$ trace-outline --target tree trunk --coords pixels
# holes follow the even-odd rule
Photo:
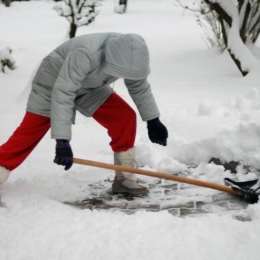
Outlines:
[[[246,76],[249,72],[242,69],[241,63],[235,56],[231,51],[229,48],[228,51],[232,59],[238,68],[240,72],[241,72],[243,76]]]
[[[77,28],[76,24],[72,23],[70,25],[70,30],[69,34],[70,38],[74,38],[76,34]]]
[[[121,14],[125,13],[127,8],[127,0],[117,0],[117,3],[115,8],[115,12]]]
[[[4,2],[6,7],[10,7],[11,3],[11,0],[5,0]]]

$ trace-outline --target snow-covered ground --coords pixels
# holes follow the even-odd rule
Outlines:
[[[198,217],[175,217],[165,211],[157,212],[140,211],[135,214],[128,215],[118,211],[78,210],[60,202],[83,200],[91,196],[88,185],[106,178],[113,178],[113,171],[75,165],[68,173],[53,163],[55,142],[48,133],[40,144],[24,163],[12,173],[4,188],[3,200],[8,208],[0,208],[0,259],[4,260],[111,259],[136,259],[140,260],[179,259],[207,260],[214,259],[259,260],[260,218],[260,204],[249,205],[246,210],[252,221],[244,222],[233,219],[231,214],[220,214],[216,212]],[[192,177],[223,184],[223,177],[232,176],[229,172],[224,172],[223,166],[208,165],[209,159],[213,157],[228,161],[240,161],[242,165],[252,166],[250,172],[245,174],[241,166],[237,175],[242,180],[258,178],[259,174],[255,169],[260,169],[260,73],[257,69],[244,79],[227,53],[219,54],[217,50],[208,50],[203,40],[203,33],[192,14],[176,7],[173,0],[130,0],[127,13],[122,15],[114,13],[114,0],[105,0],[101,12],[94,23],[78,29],[77,35],[88,33],[114,31],[126,33],[139,33],[146,39],[151,55],[151,74],[149,78],[156,99],[161,112],[161,120],[168,127],[169,133],[168,147],[163,147],[150,143],[147,134],[146,125],[138,116],[138,129],[136,142],[138,163],[148,169],[173,173],[186,170],[187,165],[196,165]],[[0,4],[0,49],[10,46],[17,68],[0,74],[0,120],[1,124],[0,143],[4,143],[19,124],[24,114],[28,84],[35,68],[42,58],[67,39],[68,23],[53,10],[54,1],[31,1],[29,2],[13,2],[9,9]],[[91,118],[84,118],[79,113],[73,131],[72,145],[75,157],[111,163],[113,159],[106,130],[101,127]],[[114,85],[114,89],[135,108],[124,86],[123,81],[119,80]],[[258,59],[260,51],[255,47],[254,53]],[[213,191],[204,188],[205,194]]]

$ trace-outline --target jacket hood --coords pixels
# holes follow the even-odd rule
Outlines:
[[[146,78],[150,74],[149,59],[149,52],[146,44],[144,40],[140,35],[134,34],[126,34],[124,35],[116,36],[109,39],[105,47],[104,56],[104,72],[109,75],[119,78],[134,80],[138,80]]]

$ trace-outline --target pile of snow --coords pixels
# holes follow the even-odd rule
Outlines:
[[[173,153],[173,157],[186,163],[198,164],[202,161],[205,162],[209,162],[211,158],[219,158],[224,162],[236,161],[244,165],[251,166],[257,169],[260,169],[260,124],[259,120],[260,116],[260,88],[253,88],[244,96],[236,96],[230,100],[227,104],[221,104],[216,101],[208,99],[198,105],[198,113],[194,116],[198,122],[208,121],[214,124],[215,130],[214,135],[192,142],[181,143],[177,141],[176,148]]]

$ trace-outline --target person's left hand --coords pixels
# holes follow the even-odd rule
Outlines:
[[[148,135],[152,143],[156,143],[165,146],[167,145],[168,131],[166,127],[160,122],[159,118],[157,118],[147,121]]]
[[[65,166],[64,170],[69,170],[73,164],[73,154],[69,141],[65,140],[56,140],[56,155],[54,160],[54,164],[55,163],[59,165]]]

